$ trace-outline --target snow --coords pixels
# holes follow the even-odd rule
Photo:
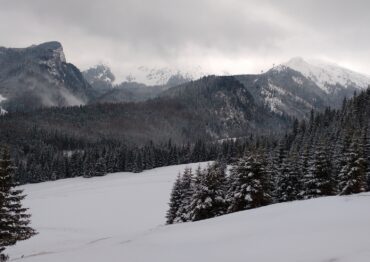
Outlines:
[[[184,169],[186,165],[181,165],[156,169],[138,174],[118,173],[102,177],[89,179],[77,178],[23,186],[28,196],[25,203],[33,212],[33,224],[40,234],[29,240],[21,242],[7,251],[14,261],[41,262],[83,261],[94,262],[103,261],[154,262],[223,261],[286,262],[294,261],[305,262],[319,261],[354,262],[370,261],[370,193],[341,197],[328,197],[311,200],[284,203],[236,213],[198,222],[163,226],[171,188],[178,172]],[[195,169],[199,164],[191,164]]]
[[[272,83],[270,79],[268,81],[268,88],[261,91],[261,95],[263,96],[265,101],[265,105],[269,106],[270,110],[273,112],[282,114],[281,108],[283,107],[283,103],[279,97],[279,96],[283,96],[287,94],[287,91],[273,84]]]
[[[223,144],[221,143],[232,141],[233,142],[237,141],[237,138],[236,137],[232,137],[230,138],[225,138],[217,140],[218,143]]]
[[[0,115],[4,115],[8,113],[8,111],[4,109],[2,109],[4,108],[0,106]],[[0,103],[6,100],[7,100],[7,98],[0,94]]]
[[[0,93],[0,103],[6,100],[8,99],[6,98],[2,95]]]
[[[8,111],[4,109],[0,106],[0,115],[4,115],[8,113]]]
[[[296,57],[283,64],[282,66],[278,67],[281,70],[283,70],[285,66],[290,68],[301,73],[306,77],[313,81],[321,88],[326,92],[330,94],[330,87],[338,84],[346,88],[352,86],[361,89],[367,88],[370,83],[370,76],[363,75],[342,67],[338,65],[324,61],[318,60],[312,60],[306,61],[302,58]]]
[[[303,82],[302,78],[294,76],[292,78],[294,82],[295,82],[300,86],[304,85],[303,84]]]
[[[99,64],[92,67],[85,72],[93,72],[93,76],[89,76],[89,82],[92,83],[97,81],[101,81],[105,82],[109,84],[113,84],[115,78],[111,71],[109,67],[103,64]]]
[[[133,75],[137,82],[141,82],[147,85],[163,85],[167,83],[169,79],[173,76],[180,76],[184,78],[184,79],[193,80],[197,79],[201,77],[210,74],[203,71],[202,67],[198,66],[186,66],[182,68],[155,67],[139,66],[137,69],[131,72],[131,75]]]

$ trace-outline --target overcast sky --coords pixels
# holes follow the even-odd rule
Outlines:
[[[100,62],[109,65],[120,80],[131,73],[135,73],[140,66],[189,70],[200,67],[203,72],[218,74],[256,73],[296,56],[325,59],[370,75],[370,1],[365,0],[199,0],[6,0],[0,0],[0,46],[13,47],[23,47],[47,41],[56,40],[63,44],[67,60],[83,70]]]

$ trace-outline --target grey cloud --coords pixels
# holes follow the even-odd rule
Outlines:
[[[367,13],[370,7],[367,1],[355,0],[351,1],[331,0],[324,1],[314,0],[299,1],[295,0],[254,0],[250,1],[236,0],[222,0],[218,1],[206,0],[108,0],[104,1],[90,0],[67,0],[61,1],[33,0],[1,1],[0,22],[5,22],[1,18],[5,16],[11,26],[0,26],[0,32],[6,40],[4,44],[12,44],[19,45],[23,42],[32,43],[42,40],[58,40],[63,43],[69,60],[83,67],[87,67],[89,62],[106,61],[114,67],[114,71],[124,71],[128,75],[130,68],[146,65],[168,66],[186,64],[200,64],[206,71],[231,72],[239,72],[243,70],[259,71],[262,67],[298,55],[309,57],[325,57],[352,65],[363,71],[370,65],[368,61],[370,37],[368,26],[370,19]],[[232,63],[235,59],[234,69]]]

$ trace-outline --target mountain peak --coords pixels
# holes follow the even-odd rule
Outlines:
[[[83,72],[84,75],[87,81],[91,84],[97,81],[101,82],[112,83],[114,82],[115,78],[114,74],[112,73],[110,68],[107,66],[103,64],[99,64],[90,68]]]
[[[287,62],[282,65],[284,65],[293,69],[296,68],[304,68],[309,67],[309,63],[301,57],[293,57]]]
[[[294,70],[299,72],[306,77],[313,81],[322,89],[326,92],[329,93],[336,91],[340,87],[345,89],[349,88],[356,89],[362,89],[367,88],[370,83],[370,77],[353,71],[333,63],[321,60],[306,60],[300,57],[296,57],[291,59],[287,62],[282,64],[280,67],[287,67]]]
[[[34,45],[31,47],[34,47],[44,49],[49,49],[54,50],[58,49],[63,48],[61,43],[57,41],[48,41],[50,42],[45,42],[38,45]]]
[[[31,59],[50,60],[54,60],[54,61],[66,63],[66,61],[62,45],[60,42],[56,41],[49,41],[51,42],[46,42],[36,45],[32,45],[28,47],[24,48],[6,48],[11,51],[16,52],[27,53],[30,57]]]

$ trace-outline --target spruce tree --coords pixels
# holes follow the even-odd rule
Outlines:
[[[215,217],[224,214],[226,206],[225,203],[225,186],[226,182],[225,171],[225,166],[224,166],[217,162],[216,162],[207,168],[203,170],[198,169],[194,180],[193,187],[193,192],[189,206],[189,217],[191,221],[195,221]]]
[[[277,179],[276,188],[276,202],[280,202],[291,201],[299,199],[301,197],[299,196],[301,189],[301,174],[295,157],[290,157],[285,159],[282,163]]]
[[[307,199],[322,196],[329,196],[335,194],[335,189],[334,182],[331,175],[331,165],[327,149],[323,143],[320,143],[313,148],[316,149],[312,153],[310,160],[308,164],[308,170],[304,177],[303,193],[302,191],[303,198]]]
[[[272,203],[271,195],[269,191],[270,186],[265,168],[257,157],[249,156],[240,159],[231,169],[229,180],[229,189],[227,194],[228,210],[229,213],[257,207],[266,205]]]
[[[362,154],[365,161],[366,176],[367,186],[368,191],[370,188],[370,136],[368,135],[370,128],[367,127],[366,126],[362,132]]]
[[[181,204],[182,198],[181,178],[182,178],[180,174],[178,174],[178,175],[173,186],[170,197],[169,208],[166,215],[166,222],[167,224],[171,224],[174,223],[175,220],[177,215],[178,210]]]
[[[332,172],[333,178],[335,181],[337,186],[339,183],[339,175],[341,172],[343,168],[347,163],[347,157],[351,143],[351,138],[350,134],[347,133],[349,132],[343,132],[342,136],[339,137],[336,142],[333,154],[333,165]]]
[[[94,169],[95,176],[103,176],[107,174],[106,162],[105,161],[103,157],[99,157],[96,162],[95,165]]]
[[[359,152],[358,146],[356,142],[351,144],[349,151],[346,155],[346,163],[343,167],[339,175],[339,191],[341,195],[345,195],[363,192],[366,191],[367,186],[366,181],[366,167],[365,160]]]
[[[14,176],[15,170],[10,159],[10,155],[8,149],[5,148],[0,161],[0,238],[0,260],[6,261],[6,257],[3,253],[6,247],[15,244],[21,240],[25,240],[36,234],[35,230],[29,227],[30,220],[30,216],[27,212],[27,208],[22,207],[21,201],[25,198],[23,191],[15,187]]]
[[[175,221],[176,223],[181,222],[185,222],[190,220],[189,209],[189,207],[191,199],[193,192],[193,174],[191,169],[190,168],[186,168],[181,178],[181,201],[178,209],[176,215]]]

